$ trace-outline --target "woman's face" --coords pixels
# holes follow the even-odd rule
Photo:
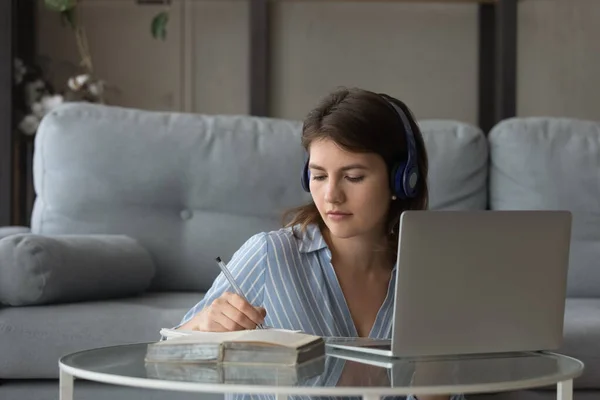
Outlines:
[[[390,204],[392,194],[389,187],[388,172],[383,158],[376,153],[355,153],[344,150],[331,140],[324,139],[315,141],[310,146],[310,161],[309,165],[310,175],[310,192],[321,216],[333,236],[340,238],[348,238],[360,236],[379,236],[385,233],[386,219]]]

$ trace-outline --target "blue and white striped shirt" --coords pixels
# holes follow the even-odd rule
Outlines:
[[[310,225],[305,233],[300,232],[300,228],[284,228],[277,231],[259,233],[247,240],[233,256],[228,264],[228,268],[252,306],[263,306],[266,310],[265,324],[277,328],[297,330],[324,337],[355,337],[359,336],[331,261],[332,255],[317,225]],[[368,337],[391,339],[395,281],[395,266],[391,276],[386,297],[378,313]],[[181,324],[185,323],[226,291],[233,291],[225,276],[221,272],[203,299],[185,314]],[[329,382],[340,377],[322,377]],[[463,396],[454,396],[453,400],[461,400]]]

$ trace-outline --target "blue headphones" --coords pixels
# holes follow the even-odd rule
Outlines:
[[[390,173],[390,187],[394,195],[401,199],[414,198],[417,193],[417,185],[419,178],[416,143],[414,135],[407,117],[400,107],[382,95],[381,95],[392,108],[401,120],[403,126],[406,134],[407,152],[407,159],[402,161],[396,162],[392,167]],[[302,170],[301,179],[301,183],[303,188],[306,192],[310,192],[309,186],[310,176],[310,172],[308,166],[309,162],[308,155]]]

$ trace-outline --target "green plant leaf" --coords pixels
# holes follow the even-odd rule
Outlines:
[[[71,10],[76,7],[77,3],[78,0],[44,0],[46,7],[54,11],[61,12],[63,12]]]
[[[153,19],[151,25],[151,32],[154,39],[160,39],[165,40],[166,38],[167,32],[166,28],[169,20],[169,13],[165,11],[156,15]]]
[[[68,10],[61,12],[61,19],[63,23],[64,24],[68,25],[71,29],[75,29],[76,25],[75,16],[75,9],[73,8]]]

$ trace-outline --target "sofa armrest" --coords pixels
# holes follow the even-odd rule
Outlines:
[[[0,239],[0,304],[12,306],[22,306],[108,299],[136,295],[148,289],[155,272],[155,266],[149,253],[133,238],[120,235],[61,235],[47,236],[31,234],[17,234]]]
[[[0,239],[17,234],[19,234],[30,233],[30,229],[29,227],[17,226],[2,226],[4,227],[0,227]]]

